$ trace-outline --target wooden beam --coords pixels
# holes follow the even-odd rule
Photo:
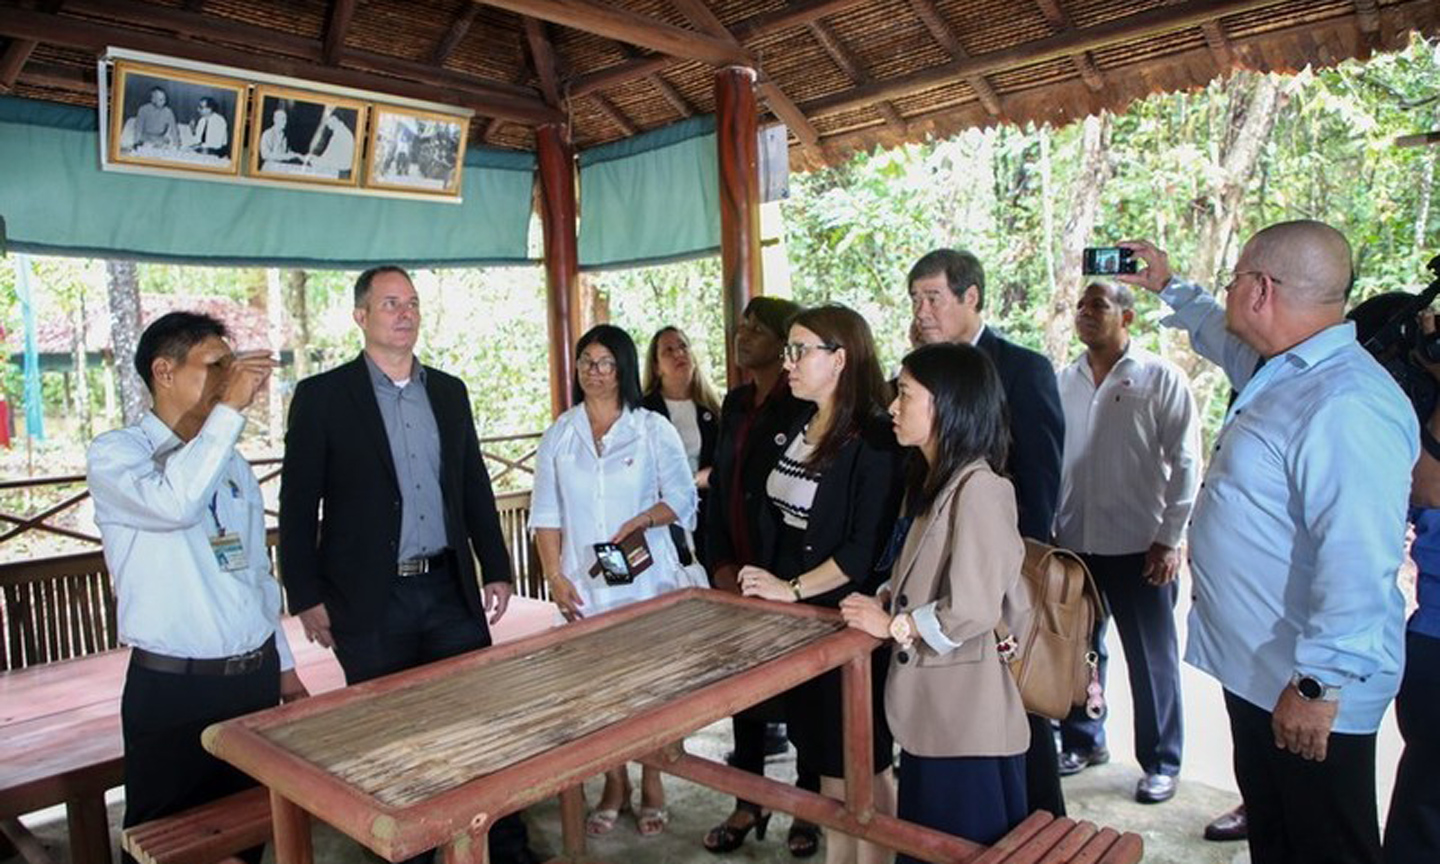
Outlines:
[[[96,84],[94,67],[77,67],[37,62],[31,62],[25,67],[20,76],[20,80],[29,85],[69,91],[83,92],[93,89]]]
[[[0,59],[0,88],[8,91],[12,90],[21,71],[38,45],[38,41],[29,39],[12,39]]]
[[[355,7],[355,0],[332,0],[324,41],[323,60],[328,65],[337,65],[344,51],[344,43],[352,20]]]
[[[460,12],[452,23],[446,34],[436,46],[431,56],[431,62],[436,66],[443,66],[453,52],[464,39],[469,32],[479,14],[480,8],[477,4],[469,3]]]
[[[1227,73],[1234,67],[1234,56],[1233,47],[1220,21],[1216,20],[1207,22],[1201,25],[1201,30],[1209,50],[1221,75]]]
[[[650,55],[628,59],[596,72],[578,77],[569,83],[568,91],[573,97],[578,97],[617,86],[658,73],[674,63],[674,59],[664,55]]]
[[[1159,7],[1111,21],[1097,27],[1074,30],[962,60],[955,60],[935,67],[857,87],[845,92],[813,100],[799,106],[809,116],[838,113],[869,105],[881,99],[900,98],[940,86],[972,74],[991,74],[1190,27],[1197,27],[1207,21],[1277,5],[1282,0],[1191,0],[1180,5]]]
[[[1082,81],[1090,89],[1097,92],[1106,88],[1103,74],[1089,52],[1080,52],[1070,56],[1071,63]],[[1073,22],[1057,0],[1034,0],[1054,32],[1065,32],[1073,29]]]
[[[487,116],[501,117],[530,125],[563,120],[562,113],[534,99],[479,90],[425,84],[280,56],[219,46],[177,42],[173,37],[108,23],[99,23],[10,7],[0,19],[0,35],[40,41],[102,54],[110,46],[174,56],[356,88],[410,98],[448,103],[468,108]],[[120,0],[109,0],[101,6]]]
[[[646,81],[684,118],[689,118],[696,113],[695,109],[675,87],[658,74],[646,76]]]
[[[741,65],[754,70],[759,80],[757,89],[773,113],[793,131],[804,146],[813,147],[819,142],[819,135],[804,112],[792,101],[774,81],[768,78],[752,59]],[[726,41],[743,54],[745,50],[715,14],[703,0],[671,0],[672,4],[694,24],[714,37]]]
[[[522,19],[534,69],[541,84],[541,91],[547,103],[554,107],[560,107],[561,101],[555,55],[552,44],[546,32],[544,22],[528,17]]]
[[[574,369],[572,347],[580,334],[580,284],[576,230],[577,216],[575,162],[566,127],[548,123],[536,129],[536,151],[539,182],[541,223],[544,237],[544,261],[546,273],[547,322],[552,417],[557,417],[571,406]]]
[[[697,60],[717,65],[748,64],[749,58],[734,42],[683,29],[621,8],[590,0],[474,0],[493,6],[586,32],[635,45],[680,58]]]
[[[1067,13],[1063,9],[1056,0],[1035,0],[1035,3],[1053,30],[1057,31],[1064,31],[1072,28],[1072,24]]]
[[[1380,10],[1376,0],[1354,0],[1354,4],[1358,23],[1362,32],[1368,35],[1378,34],[1380,29]]]
[[[602,94],[596,93],[589,97],[608,121],[621,130],[625,136],[633,136],[637,130],[633,123],[612,103]]]
[[[937,43],[956,61],[965,61],[969,59],[968,53],[943,18],[931,0],[909,0],[912,9],[922,21]],[[993,116],[998,116],[1002,113],[999,97],[983,75],[972,74],[962,76],[985,108]]]
[[[840,69],[856,84],[867,84],[871,79],[856,56],[843,43],[830,27],[822,21],[813,21],[808,26],[809,31]],[[892,102],[880,101],[876,107],[887,126],[897,133],[904,134],[907,125]]]
[[[727,384],[733,388],[741,383],[743,372],[736,361],[732,346],[746,306],[751,299],[763,292],[763,271],[761,250],[760,199],[758,167],[757,107],[755,100],[755,70],[730,66],[715,73],[716,128],[721,232],[722,295],[727,364]]]

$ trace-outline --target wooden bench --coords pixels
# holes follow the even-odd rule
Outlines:
[[[256,787],[183,812],[154,820],[125,830],[122,835],[122,848],[142,864],[216,864],[230,860],[239,852],[268,843],[272,835],[269,793],[264,787]]]
[[[1110,828],[1099,828],[1092,823],[1065,818],[1056,818],[1047,812],[1042,811],[1032,814],[1008,834],[968,864],[1137,864],[1143,856],[1143,839],[1132,831],[1122,833]]]

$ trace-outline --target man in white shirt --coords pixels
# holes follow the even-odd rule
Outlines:
[[[1084,290],[1074,319],[1078,337],[1087,349],[1059,374],[1058,381],[1065,422],[1061,501],[1055,524],[1058,544],[1082,554],[1106,599],[1121,637],[1133,693],[1136,757],[1145,773],[1134,795],[1142,803],[1160,803],[1173,797],[1180,766],[1183,735],[1177,633],[1173,614],[1178,595],[1179,547],[1199,481],[1198,428],[1195,405],[1184,373],[1171,363],[1143,349],[1130,338],[1134,299],[1129,287],[1096,282]],[[1109,759],[1102,718],[1091,718],[1080,708],[1062,723],[1061,775],[1069,775]],[[1106,665],[1103,618],[1095,637],[1102,684]]]
[[[199,737],[205,726],[307,695],[279,622],[282,596],[269,567],[262,495],[254,474],[235,446],[245,422],[241,414],[263,388],[276,362],[262,351],[233,355],[222,322],[203,315],[175,311],[152,322],[140,339],[134,364],[152,394],[154,406],[137,424],[98,436],[87,455],[87,476],[107,564],[116,584],[120,640],[133,647],[121,707],[125,768],[126,808],[123,825],[129,827],[219,798],[254,784],[250,778],[204,751]]]
[[[218,106],[212,97],[202,97],[199,102],[195,127],[195,138],[194,149],[201,153],[224,157],[228,152],[228,125],[224,117],[217,112]]]

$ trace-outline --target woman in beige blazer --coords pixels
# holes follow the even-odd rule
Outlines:
[[[1014,595],[1025,551],[1017,526],[1014,488],[996,469],[1004,464],[1008,441],[1003,392],[990,359],[969,344],[924,346],[905,357],[890,411],[898,442],[912,450],[904,512],[913,519],[887,589],[874,598],[856,593],[840,604],[847,623],[882,639],[895,639],[885,691],[885,713],[901,750],[898,816],[987,845],[1000,839],[1027,815],[1024,754],[1029,744],[1028,723],[1017,686],[997,652],[994,631],[1004,608],[1008,619],[1027,613]]]

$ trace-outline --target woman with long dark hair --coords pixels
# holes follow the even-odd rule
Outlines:
[[[785,367],[793,396],[814,406],[801,413],[784,436],[785,450],[766,481],[768,504],[757,508],[756,535],[757,559],[768,565],[743,567],[739,574],[743,594],[772,600],[835,607],[849,594],[874,592],[884,577],[876,568],[895,519],[900,496],[899,451],[883,410],[887,391],[868,324],[856,312],[841,305],[830,305],[804,310],[791,321],[785,352]],[[844,772],[840,674],[837,669],[794,689],[787,698],[787,729],[801,767],[820,774],[822,794],[844,798]],[[876,809],[893,811],[892,740],[877,697],[873,712]],[[887,861],[889,853],[880,847],[826,830],[826,862]],[[886,665],[882,655],[874,664],[874,694],[880,694]]]
[[[852,594],[840,604],[847,623],[880,639],[895,640],[883,703],[901,752],[898,817],[987,845],[999,840],[1027,815],[1025,764],[1030,729],[1017,685],[998,651],[995,631],[1004,611],[1008,623],[1029,612],[1016,590],[1025,549],[1017,528],[1014,486],[1000,474],[1008,446],[1008,421],[999,377],[987,356],[971,345],[944,343],[920,348],[905,357],[890,411],[898,443],[912,449],[908,464],[904,513],[912,522],[892,573],[891,585],[878,598]]]
[[[638,354],[628,333],[604,323],[583,334],[576,347],[575,406],[560,416],[543,436],[537,452],[530,525],[534,533],[544,576],[552,598],[567,621],[625,606],[687,585],[686,578],[667,525],[693,527],[696,507],[695,486],[678,433],[664,418],[641,407]],[[617,543],[642,531],[653,563],[628,584],[614,584],[600,577],[596,544]],[[621,813],[630,811],[629,769],[623,766],[608,773],[600,801],[586,820],[588,834],[609,834]],[[644,837],[662,832],[668,819],[659,771],[648,767],[642,770],[641,806],[635,817],[638,830]]]

